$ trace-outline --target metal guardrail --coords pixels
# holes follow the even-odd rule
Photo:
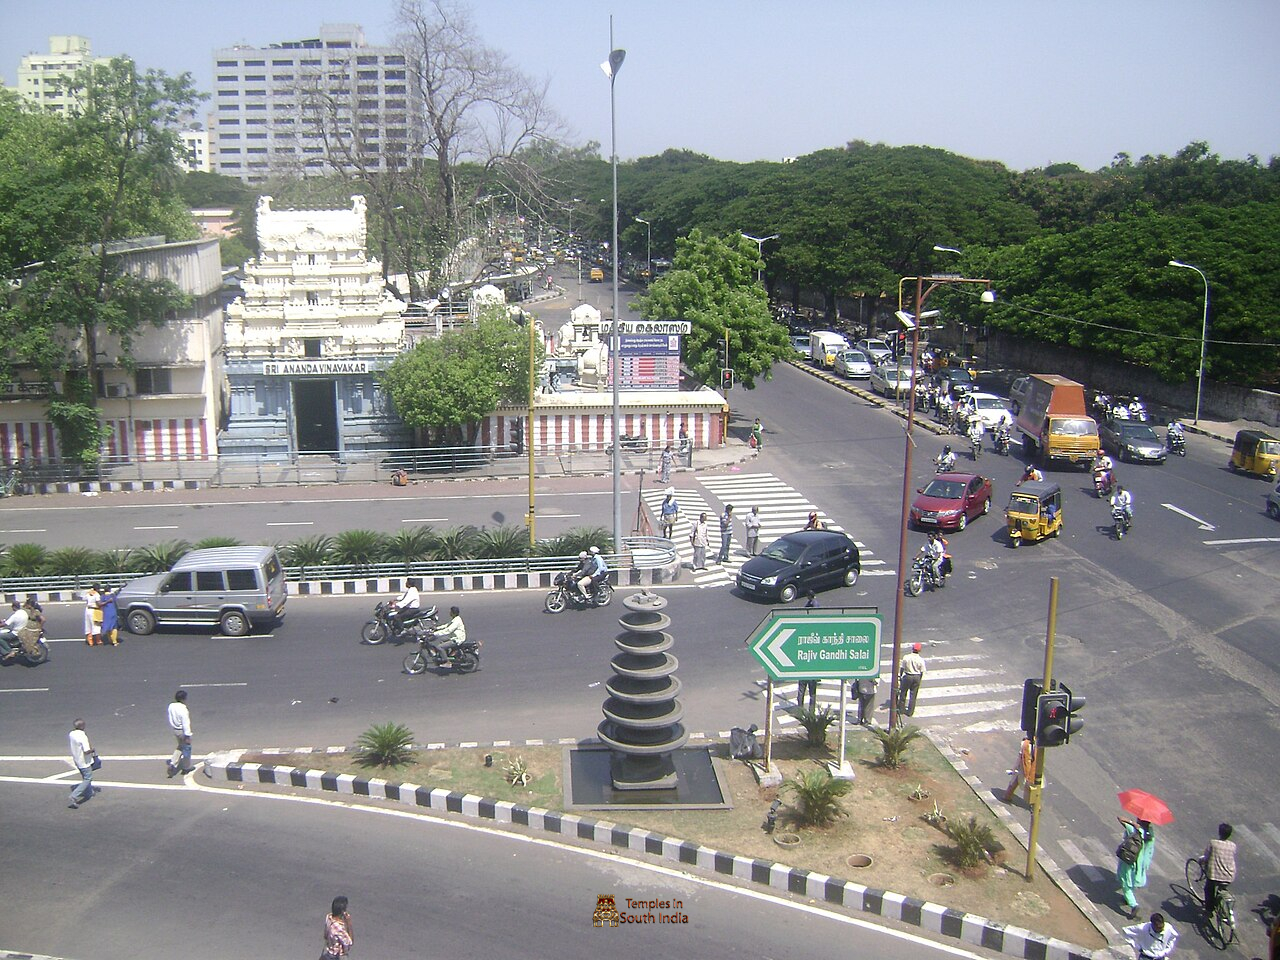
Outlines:
[[[414,577],[428,578],[481,576],[489,574],[522,573],[538,574],[572,569],[579,559],[575,556],[502,558],[346,565],[285,566],[285,575],[288,582],[361,580]],[[12,595],[61,591],[77,591],[99,584],[112,589],[148,574],[144,572],[107,573],[68,577],[0,578],[0,593]],[[605,555],[606,563],[613,569],[651,570],[673,565],[678,561],[674,542],[658,537],[624,537],[625,553]]]

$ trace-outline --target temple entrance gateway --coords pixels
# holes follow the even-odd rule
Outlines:
[[[292,384],[292,398],[296,435],[296,449],[301,453],[331,453],[339,450],[338,431],[338,414],[336,398],[336,382],[331,379],[319,380],[295,380]]]

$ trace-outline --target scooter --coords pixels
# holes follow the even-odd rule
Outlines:
[[[1112,506],[1113,531],[1116,540],[1121,540],[1129,530],[1131,526],[1131,522],[1127,514],[1121,505]]]
[[[425,673],[429,665],[448,667],[455,673],[462,674],[474,672],[479,666],[481,641],[469,637],[463,643],[453,646],[447,655],[433,642],[434,633],[428,633],[420,638],[418,650],[406,656],[403,662],[405,672],[411,675],[419,675]]]
[[[12,637],[13,649],[13,655],[1,662],[5,665],[19,663],[29,666],[37,666],[49,661],[50,654],[42,628],[34,638],[30,636],[23,638],[16,636]]]
[[[613,589],[607,578],[592,584],[590,594],[584,597],[578,588],[571,571],[565,571],[556,575],[554,580],[555,588],[547,596],[544,604],[546,612],[554,614],[560,613],[570,606],[576,609],[607,606],[612,599]]]
[[[1009,433],[1004,430],[996,434],[994,442],[994,448],[997,454],[1003,456],[1009,456],[1011,447],[1011,437]]]
[[[622,434],[620,437],[622,451],[638,452],[642,453],[649,451],[649,442],[647,437],[643,434],[632,436]],[[614,451],[614,444],[609,444],[605,449],[606,455],[612,455]]]
[[[397,609],[392,601],[381,601],[375,606],[373,619],[366,622],[361,630],[361,642],[373,645],[377,645],[389,640],[398,644],[407,640],[411,641],[421,639],[424,631],[430,630],[437,620],[438,612],[437,607],[433,606],[419,610],[416,614],[401,620],[396,617]]]
[[[1105,497],[1110,496],[1113,487],[1114,479],[1111,471],[1107,470],[1095,470],[1093,475],[1095,488],[1095,493],[1098,499]]]
[[[1184,434],[1170,432],[1166,436],[1167,446],[1170,453],[1185,457],[1186,455],[1186,444]]]
[[[982,440],[981,435],[977,436],[970,436],[971,449],[972,457],[975,462],[980,458],[982,451]]]

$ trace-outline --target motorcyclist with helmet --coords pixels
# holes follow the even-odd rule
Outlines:
[[[1112,487],[1114,464],[1109,455],[1101,449],[1093,464],[1092,471],[1096,489],[1101,493],[1109,491]]]
[[[583,597],[588,597],[590,585],[595,573],[595,564],[588,552],[584,550],[578,554],[578,563],[571,575],[571,580]]]
[[[952,471],[955,467],[956,463],[956,456],[949,444],[946,444],[943,451],[935,460],[938,474]]]
[[[1018,486],[1025,482],[1034,481],[1042,481],[1044,478],[1042,472],[1038,470],[1033,463],[1026,463],[1024,474],[1017,483]]]

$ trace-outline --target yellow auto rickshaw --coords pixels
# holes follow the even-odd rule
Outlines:
[[[1269,479],[1275,478],[1280,461],[1280,440],[1262,431],[1254,430],[1240,430],[1236,436],[1229,465],[1232,470],[1240,470]]]
[[[1024,541],[1033,542],[1058,535],[1063,524],[1061,487],[1056,483],[1045,481],[1025,481],[1012,492],[1006,514],[1007,528],[1012,545],[1015,549]]]

